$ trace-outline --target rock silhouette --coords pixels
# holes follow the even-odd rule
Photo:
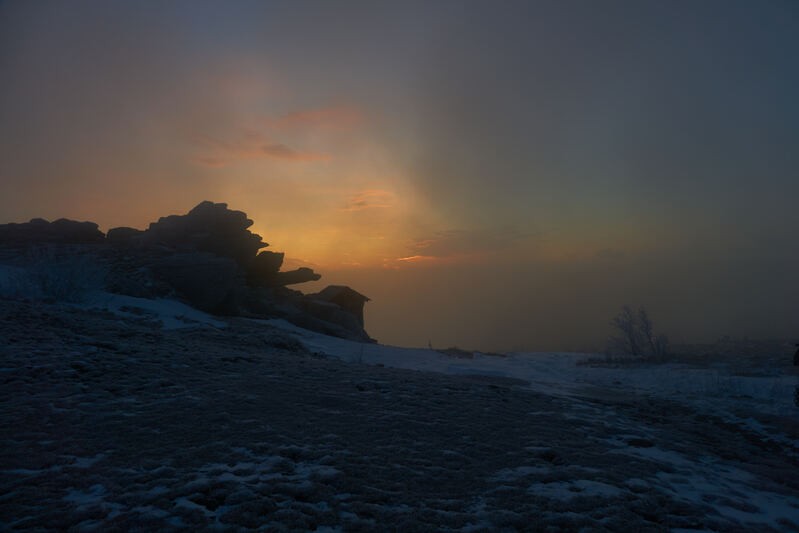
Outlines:
[[[308,267],[281,272],[284,253],[262,250],[269,245],[258,235],[249,230],[253,223],[244,212],[229,209],[227,204],[203,201],[185,214],[162,217],[144,230],[127,227],[112,228],[105,236],[94,222],[79,222],[63,219],[52,222],[36,218],[27,223],[0,225],[0,248],[18,256],[18,262],[24,262],[21,250],[38,246],[58,247],[60,254],[90,254],[109,268],[108,291],[148,298],[176,296],[199,309],[219,315],[285,318],[302,327],[353,340],[373,342],[364,329],[363,304],[370,299],[347,287],[332,286],[316,294],[306,295],[285,286],[318,280],[322,277]]]
[[[59,219],[52,222],[39,218],[35,218],[26,223],[12,223],[0,225],[0,246],[24,246],[49,243],[62,244],[80,244],[101,243],[105,241],[105,237],[96,224],[91,222],[79,222],[66,219]]]
[[[203,201],[185,215],[172,215],[160,218],[157,222],[151,223],[149,227],[141,236],[141,243],[151,246],[164,246],[180,251],[191,251],[208,252],[233,259],[241,266],[245,268],[261,249],[268,246],[259,235],[252,233],[248,229],[253,223],[244,212],[229,210],[226,204]]]
[[[192,252],[166,256],[151,263],[149,267],[155,277],[169,285],[192,306],[205,311],[218,314],[237,314],[236,295],[243,284],[243,277],[237,264],[230,258],[202,252]]]
[[[355,316],[362,328],[364,326],[363,307],[370,299],[347,286],[332,285],[327,287],[322,291],[318,293],[310,295],[310,297],[316,300],[332,303]]]

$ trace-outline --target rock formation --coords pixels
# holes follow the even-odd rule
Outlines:
[[[227,204],[204,201],[184,215],[170,215],[150,224],[146,231],[125,227],[112,228],[105,236],[94,223],[62,219],[51,222],[36,218],[27,223],[0,225],[0,249],[13,250],[35,246],[76,247],[72,253],[91,254],[109,267],[108,291],[148,298],[178,296],[194,307],[214,314],[264,317],[282,317],[302,327],[358,341],[373,341],[364,331],[363,306],[368,298],[347,287],[331,286],[316,294],[304,295],[285,286],[321,279],[310,267],[281,272],[284,253],[261,250],[269,245],[248,229],[254,224],[245,213],[228,209]]]
[[[334,304],[343,310],[352,315],[358,320],[358,324],[363,328],[364,324],[363,307],[370,299],[347,286],[331,285],[320,292],[308,296],[315,300]]]
[[[159,246],[169,248],[179,252],[207,252],[218,256],[231,258],[238,264],[246,275],[248,284],[257,287],[276,287],[317,280],[321,277],[310,269],[304,268],[286,272],[279,271],[283,261],[283,253],[259,251],[268,246],[259,235],[252,233],[248,228],[254,223],[242,212],[228,209],[227,204],[203,201],[185,215],[172,215],[160,218],[157,222],[151,223],[147,230],[137,235],[129,231],[129,228],[116,228],[109,231],[109,236],[118,242],[125,239],[136,241],[141,245],[152,247]]]
[[[180,251],[192,251],[207,252],[234,259],[244,269],[261,249],[268,246],[259,235],[252,233],[248,229],[253,223],[244,212],[229,210],[226,204],[203,201],[185,215],[170,215],[150,224],[148,229],[141,236],[142,244],[150,246],[164,246]]]

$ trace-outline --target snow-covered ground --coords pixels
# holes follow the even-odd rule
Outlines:
[[[0,299],[0,355],[2,451],[0,458],[0,529],[36,528],[93,530],[238,529],[333,531],[662,530],[799,531],[799,410],[792,404],[796,379],[786,361],[741,366],[740,362],[607,366],[584,365],[587,354],[518,354],[454,357],[430,350],[358,344],[303,330],[283,321],[219,320],[169,301],[141,301],[97,293],[81,306],[27,304]]]
[[[793,402],[793,389],[797,382],[797,374],[791,372],[787,358],[781,367],[770,360],[743,368],[735,361],[699,365],[683,363],[602,365],[602,355],[578,353],[512,353],[501,356],[474,352],[471,358],[456,358],[433,350],[362,344],[323,335],[298,328],[282,320],[263,321],[292,333],[311,350],[354,362],[459,375],[480,375],[519,379],[527,382],[529,387],[540,392],[562,395],[586,394],[593,387],[626,393],[653,395],[701,405],[705,408],[732,411],[744,407],[775,415],[796,416],[797,410]]]
[[[270,324],[292,332],[310,349],[347,360],[393,367],[469,376],[489,376],[521,380],[524,387],[547,394],[603,401],[642,401],[646,398],[657,398],[675,402],[706,416],[711,415],[742,428],[766,442],[780,442],[794,461],[799,459],[799,407],[794,402],[794,390],[799,384],[798,373],[768,363],[742,371],[735,361],[705,365],[673,363],[625,365],[600,365],[602,358],[592,354],[558,353],[510,353],[503,356],[473,353],[472,357],[455,358],[430,349],[410,349],[379,345],[364,345],[303,330],[278,320],[271,320]],[[699,503],[708,502],[708,494],[716,490],[719,504],[713,506],[719,513],[734,518],[750,518],[755,507],[759,508],[763,519],[778,528],[780,516],[799,518],[799,492],[788,499],[778,494],[749,489],[741,493],[742,485],[753,479],[732,462],[712,460],[704,456],[696,457],[651,446],[624,446],[625,438],[636,439],[635,435],[621,434],[608,442],[626,448],[612,453],[660,460],[680,470],[680,474],[658,475],[659,486],[680,498]],[[618,489],[609,485],[572,480],[560,484],[550,483],[530,488],[539,494],[553,494],[560,498],[593,492],[616,494]],[[745,494],[746,510],[737,509],[724,494]],[[602,408],[584,404],[582,408],[590,419],[601,415]],[[788,436],[785,432],[786,425],[796,424]]]

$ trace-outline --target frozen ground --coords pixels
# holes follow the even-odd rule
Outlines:
[[[785,360],[644,366],[613,368],[576,365],[587,356],[574,354],[519,354],[454,358],[430,351],[355,344],[311,333],[283,323],[236,319],[223,323],[168,303],[101,298],[92,301],[115,312],[0,300],[0,529],[151,530],[179,529],[353,531],[652,530],[799,531],[799,411],[793,405],[794,379]]]

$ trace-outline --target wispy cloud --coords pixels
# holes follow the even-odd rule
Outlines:
[[[470,255],[492,252],[508,248],[526,237],[514,228],[508,227],[489,229],[455,229],[436,232],[429,236],[416,239],[410,244],[409,249],[416,255],[424,256],[443,257]]]
[[[237,161],[259,159],[272,159],[293,162],[309,162],[329,160],[330,156],[326,154],[296,150],[283,143],[273,141],[257,132],[243,131],[232,141],[223,140],[206,135],[198,135],[192,141],[203,153],[194,157],[193,161],[199,164],[212,167],[222,167]]]
[[[417,255],[412,256],[397,258],[396,261],[410,263],[415,263],[419,262],[435,260],[437,258],[433,256]]]
[[[505,227],[490,229],[455,229],[436,232],[428,236],[417,238],[408,245],[409,255],[396,258],[384,264],[384,268],[397,268],[401,266],[418,265],[438,265],[468,262],[478,262],[519,245],[525,239],[530,236],[520,232],[514,228]]]
[[[264,119],[263,124],[268,128],[277,130],[300,129],[323,129],[350,130],[358,128],[365,123],[365,115],[358,108],[343,106],[338,106],[318,109],[295,111],[281,116]]]
[[[369,209],[383,209],[392,207],[394,195],[388,191],[377,189],[365,190],[353,195],[348,199],[347,203],[341,210],[350,212],[357,211],[361,211]]]
[[[311,134],[318,139],[317,133],[326,132],[331,135],[358,129],[366,122],[363,112],[352,106],[336,106],[324,108],[294,111],[283,115],[256,119],[233,132],[226,135],[210,135],[203,133],[195,136],[189,141],[202,152],[192,157],[192,161],[198,164],[211,167],[222,167],[241,160],[268,159],[290,162],[316,162],[332,159],[329,154],[295,148],[291,145],[309,139]]]
[[[261,153],[268,157],[296,161],[313,161],[326,160],[330,158],[328,155],[319,153],[307,152],[300,152],[280,143],[263,144],[260,148]]]

